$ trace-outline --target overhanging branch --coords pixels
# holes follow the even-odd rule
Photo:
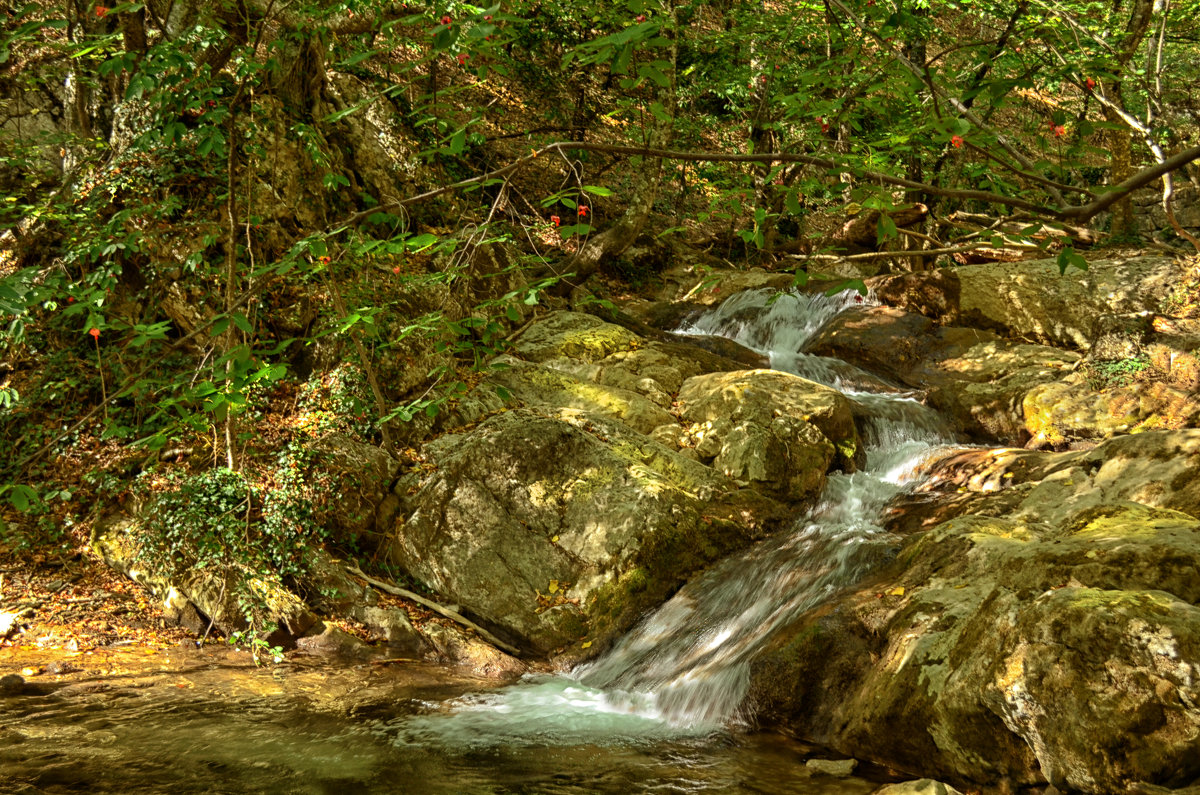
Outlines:
[[[548,144],[503,167],[404,199],[377,206],[350,216],[344,223],[355,223],[381,210],[409,205],[508,176],[546,154],[571,150],[581,150],[628,157],[646,157],[685,162],[798,163],[837,172],[850,171],[863,178],[905,189],[950,198],[975,201],[1023,210],[1044,218],[1085,222],[1130,193],[1179,168],[1200,158],[1200,146],[1191,147],[1137,173],[1086,205],[1053,207],[1024,199],[981,190],[947,188],[865,169],[831,159],[796,153],[770,152],[746,154],[675,150],[572,141]]]

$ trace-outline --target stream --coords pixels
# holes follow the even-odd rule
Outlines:
[[[0,699],[0,792],[596,793],[868,793],[878,786],[883,771],[861,771],[867,778],[811,775],[802,759],[822,753],[778,735],[754,731],[745,699],[750,661],[783,627],[894,556],[900,541],[880,526],[887,501],[919,481],[923,461],[952,440],[939,416],[905,394],[866,392],[854,387],[874,380],[843,362],[799,353],[806,339],[857,296],[775,296],[766,290],[741,293],[679,331],[728,337],[770,356],[772,366],[840,389],[861,405],[868,464],[858,473],[832,473],[820,502],[783,531],[695,578],[599,658],[563,675],[535,675],[502,689],[425,664],[350,667],[291,661],[273,669],[255,669],[218,652],[180,651],[153,673],[70,685],[53,692]]]

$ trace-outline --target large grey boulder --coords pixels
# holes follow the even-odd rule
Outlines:
[[[947,467],[942,489],[964,497],[901,548],[895,562],[863,586],[799,621],[754,665],[752,691],[760,716],[842,753],[950,780],[1016,786],[1049,782],[1062,789],[1093,793],[1123,792],[1133,781],[1180,787],[1200,776],[1200,497],[1200,430],[1121,437],[1087,452],[1051,454],[1012,450],[977,456],[975,470],[961,457]]]
[[[503,636],[536,653],[590,655],[630,626],[642,612],[660,603],[693,573],[771,531],[788,513],[783,506],[607,418],[580,411],[516,409],[492,416],[467,433],[445,435],[424,447],[425,471],[397,485],[404,504],[402,519],[387,550],[392,561]]]

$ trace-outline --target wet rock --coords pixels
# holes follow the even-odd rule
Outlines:
[[[814,773],[823,775],[842,778],[850,776],[857,767],[857,760],[853,759],[838,760],[816,759],[810,759],[805,762],[805,767]]]
[[[871,795],[963,795],[956,789],[943,783],[928,778],[886,785],[874,791]]]
[[[1033,785],[1045,780],[1067,791],[1111,794],[1136,781],[1176,786],[1200,776],[1196,739],[1200,734],[1200,551],[1200,430],[1122,436],[1085,452],[1051,454],[1016,450],[953,456],[952,477],[942,488],[958,496],[927,532],[909,539],[891,564],[864,588],[839,598],[798,622],[754,665],[752,691],[762,719],[780,722],[803,737],[835,750],[948,779]],[[921,729],[897,733],[897,724]]]
[[[924,316],[884,306],[868,307],[853,307],[839,314],[809,340],[805,350],[813,354],[838,358],[896,382],[916,386],[915,379],[911,374],[928,358],[934,342],[934,323]]]
[[[25,687],[25,679],[21,676],[17,674],[7,674],[0,678],[0,695],[15,695],[21,693]]]
[[[424,637],[436,651],[436,659],[454,664],[477,676],[506,681],[514,680],[528,672],[528,666],[520,660],[500,650],[454,625],[441,623],[431,623],[424,627]]]
[[[51,661],[46,665],[43,672],[47,674],[56,675],[62,675],[80,671],[83,669],[69,661],[61,660]]]
[[[363,641],[333,626],[324,626],[321,634],[299,638],[296,642],[297,651],[315,655],[351,659],[364,659],[374,656],[375,652]]]
[[[661,602],[693,572],[746,545],[776,526],[785,513],[782,504],[735,485],[732,481],[617,422],[587,412],[518,409],[492,416],[467,433],[442,436],[423,449],[431,468],[419,480],[403,485],[404,518],[388,551],[393,561],[501,636],[540,654],[549,654],[570,646],[586,657],[629,626],[643,611]]]
[[[423,648],[424,643],[421,635],[412,624],[406,611],[400,608],[356,607],[349,611],[350,617],[367,627],[372,641],[387,643],[390,652],[401,653],[417,653]]]

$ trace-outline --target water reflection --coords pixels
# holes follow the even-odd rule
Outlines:
[[[272,672],[205,657],[183,665],[177,660],[150,659],[148,668],[129,675],[104,676],[92,671],[52,693],[0,697],[0,792],[10,793],[351,793],[476,794],[495,793],[778,793],[864,795],[876,786],[861,779],[810,778],[802,763],[805,747],[778,736],[702,732],[664,737],[649,719],[611,708],[608,730],[595,722],[599,692],[546,678],[499,691],[479,692],[483,683],[415,662],[400,669],[365,666],[353,669],[290,664]],[[428,736],[421,727],[449,705],[458,710],[457,736]],[[565,702],[589,713],[586,729],[570,711],[557,709]],[[538,717],[514,722],[514,712]]]

